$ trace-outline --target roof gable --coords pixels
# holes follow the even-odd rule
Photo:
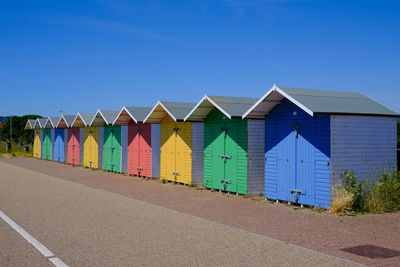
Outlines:
[[[150,107],[128,107],[124,106],[121,110],[113,123],[114,124],[120,125],[124,124],[128,124],[130,120],[132,120],[136,123],[142,123],[145,119],[147,115],[151,112],[152,108]]]
[[[28,119],[24,129],[30,130],[34,128],[35,122],[37,120],[32,119]]]
[[[75,118],[72,124],[70,125],[73,127],[85,127],[89,126],[95,115],[95,113],[78,113]]]
[[[257,100],[256,98],[231,97],[221,96],[209,96],[205,95],[196,105],[189,113],[185,118],[185,120],[196,121],[204,121],[204,120],[212,109],[216,108],[229,118],[238,117],[242,117],[243,115]]]
[[[117,117],[119,113],[119,111],[115,110],[101,110],[99,109],[94,116],[91,122],[90,121],[90,126],[96,126],[100,127],[104,125],[105,124],[109,125],[113,123]]]
[[[283,87],[274,85],[271,89],[253,105],[243,116],[243,118],[263,118],[271,110],[285,98],[289,100],[301,108],[306,112],[312,116],[315,114],[340,114],[365,115],[388,116],[397,116],[399,115],[381,104],[366,96],[360,93],[322,90],[296,88],[288,87]]]
[[[56,128],[66,128],[71,127],[72,124],[75,118],[75,116],[73,115],[62,115],[59,120],[56,126]]]
[[[178,121],[182,121],[184,120],[186,115],[191,111],[196,104],[195,103],[179,102],[158,101],[157,103],[150,112],[145,119],[144,122],[155,123],[160,123],[163,118],[168,114],[173,120]]]

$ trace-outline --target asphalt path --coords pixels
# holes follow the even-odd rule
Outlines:
[[[205,266],[213,265],[230,266],[357,266],[355,263],[309,250],[260,235],[241,230],[225,225],[137,200],[124,196],[19,167],[0,161],[0,210],[50,251],[63,262],[70,266]],[[43,255],[33,246],[3,220],[0,218],[0,265],[37,266],[51,265],[50,258]]]

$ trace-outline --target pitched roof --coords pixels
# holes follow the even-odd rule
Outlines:
[[[240,117],[259,99],[255,98],[234,97],[220,96],[209,96],[205,95],[196,105],[185,118],[185,120],[198,121],[204,121],[210,111],[215,108],[219,110],[229,118]]]
[[[37,119],[37,123],[39,127],[40,128],[44,128],[46,124],[47,120],[47,118],[39,118]]]
[[[89,126],[95,115],[95,113],[78,113],[74,119],[73,123],[71,124],[73,128],[74,127],[82,127]]]
[[[105,124],[112,124],[115,120],[119,113],[119,111],[117,110],[101,110],[99,109],[96,113],[91,122],[90,121],[90,126],[101,126]]]
[[[271,110],[285,98],[286,98],[301,108],[306,112],[312,116],[315,114],[342,114],[365,115],[390,116],[398,116],[398,114],[372,99],[360,93],[352,92],[333,91],[284,87],[274,85],[271,90],[270,90],[262,97],[243,115],[243,118],[262,118]]]
[[[46,124],[45,122],[44,128],[56,128],[57,126],[58,120],[59,122],[59,117],[47,117],[46,120]]]
[[[36,121],[35,119],[28,119],[24,129],[33,129]]]
[[[72,124],[75,118],[75,115],[62,115],[59,120],[56,126],[57,128],[70,127],[71,127]],[[63,122],[65,123],[62,123]]]
[[[176,121],[183,121],[185,117],[193,108],[196,104],[197,103],[178,102],[158,101],[157,103],[150,112],[145,119],[144,122],[155,123],[160,123],[162,119],[167,113],[173,119]]]
[[[135,121],[135,123],[139,123],[143,122],[146,117],[150,112],[153,109],[150,107],[128,107],[124,106],[121,110],[113,123],[114,124],[127,124],[131,119]]]

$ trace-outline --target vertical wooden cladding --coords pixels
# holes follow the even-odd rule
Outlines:
[[[121,126],[114,126],[108,125],[103,127],[104,131],[103,164],[103,169],[110,171],[117,172],[121,172]]]
[[[160,178],[168,180],[188,184],[192,184],[192,122],[175,122],[168,114],[161,120],[161,141]]]
[[[248,181],[247,174],[247,150],[247,120],[237,119],[229,119],[218,110],[214,108],[207,117],[204,123],[204,172],[203,185],[208,188],[213,188],[221,190],[243,194],[247,194],[248,190],[247,185]]]
[[[137,175],[148,177],[152,176],[152,159],[151,136],[151,124],[146,123],[144,124],[137,124],[131,121],[128,126],[128,174]]]
[[[77,128],[73,127],[75,128],[69,128],[68,131],[68,153],[67,151],[68,158],[67,163],[75,165],[79,165],[80,163],[80,146],[79,142],[80,138],[80,128]]]
[[[84,153],[83,160],[83,164],[85,167],[94,168],[98,168],[98,160],[99,152],[98,154],[99,140],[99,132],[98,127],[85,127],[84,130],[84,138],[83,149]]]
[[[43,145],[42,151],[43,153],[42,158],[47,160],[51,160],[52,158],[52,150],[51,133],[51,129],[43,129],[43,140],[42,147]]]
[[[41,130],[39,129],[34,129],[34,142],[33,153],[33,157],[37,158],[41,158]]]
[[[329,115],[315,115],[312,117],[297,106],[285,98],[281,103],[271,110],[265,120],[266,137],[265,156],[265,196],[269,198],[328,208],[330,204],[330,119]]]
[[[54,145],[54,153],[53,160],[59,162],[64,162],[64,157],[65,151],[64,152],[65,143],[64,145],[65,140],[64,135],[65,137],[64,130],[64,129],[59,128],[57,129],[53,129],[55,130]]]

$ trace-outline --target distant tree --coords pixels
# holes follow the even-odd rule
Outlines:
[[[42,118],[41,116],[37,115],[27,115],[23,116],[12,116],[12,140],[17,142],[21,142],[25,144],[27,144],[33,142],[33,131],[31,130],[25,130],[26,122],[27,124],[28,119],[31,119]],[[3,126],[1,130],[2,135],[1,138],[3,140],[10,140],[10,133],[11,117]]]

